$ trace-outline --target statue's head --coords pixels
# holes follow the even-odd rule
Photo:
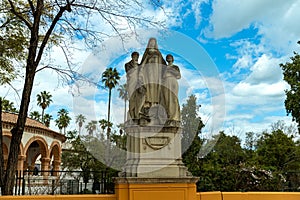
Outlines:
[[[134,51],[131,55],[132,60],[137,61],[138,61],[139,55],[139,53],[135,51],[135,53]]]
[[[150,38],[148,42],[147,48],[153,48],[158,49],[157,41],[156,38]]]
[[[174,61],[174,57],[170,54],[169,53],[166,57],[166,60],[169,64],[169,62],[173,62]]]

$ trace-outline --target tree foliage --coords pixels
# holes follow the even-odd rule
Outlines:
[[[284,190],[293,191],[298,191],[300,183],[300,174],[299,170],[300,162],[300,149],[299,142],[294,140],[293,136],[289,136],[280,129],[274,129],[274,125],[272,125],[272,130],[263,132],[256,138],[253,132],[248,132],[244,147],[242,147],[240,139],[235,136],[227,135],[221,131],[217,142],[210,153],[199,161],[200,169],[199,175],[200,179],[198,183],[198,190],[205,191],[213,191],[217,190],[224,191],[280,191]],[[281,128],[286,127],[281,125]]]
[[[182,138],[181,143],[182,147],[183,155],[182,154],[183,161],[188,168],[188,169],[194,176],[199,175],[199,167],[198,156],[201,146],[203,142],[200,138],[201,130],[204,126],[204,125],[201,119],[198,114],[201,105],[197,105],[197,100],[195,95],[191,95],[187,100],[186,104],[183,104],[181,112],[182,134]]]
[[[64,130],[64,134],[66,134],[66,129],[69,125],[71,120],[71,116],[70,118],[69,113],[66,109],[63,108],[58,111],[58,117],[55,121],[56,125],[59,129],[60,131]]]
[[[120,75],[116,68],[110,68],[112,67],[108,68],[102,73],[102,81],[104,85],[105,88],[108,88],[109,92],[108,107],[108,117],[107,121],[108,121],[107,135],[107,139],[110,140],[110,118],[111,100],[111,95],[112,89],[116,87],[117,86],[120,79]]]
[[[0,67],[0,84],[9,83],[15,76],[15,74],[18,70],[14,63],[21,63],[24,70],[22,74],[24,84],[17,121],[15,126],[11,131],[12,135],[7,166],[11,166],[6,170],[2,193],[4,195],[13,194],[15,172],[17,168],[18,155],[29,106],[35,76],[38,71],[45,69],[55,69],[60,77],[73,81],[86,78],[78,73],[74,69],[70,51],[75,48],[74,41],[82,40],[86,47],[94,47],[101,43],[104,39],[116,35],[125,40],[128,35],[120,25],[120,21],[124,22],[127,26],[127,30],[134,30],[138,26],[143,27],[152,26],[161,26],[161,23],[153,20],[145,15],[143,11],[143,4],[136,0],[122,1],[66,0],[56,1],[48,0],[28,1],[18,0],[14,1],[10,0],[4,0],[1,2],[0,13],[1,18],[0,23]],[[66,58],[66,68],[56,67],[44,57],[53,46],[58,46],[63,49],[64,54]],[[100,23],[103,25],[95,29],[95,25]]]
[[[284,64],[279,64],[283,71],[284,79],[290,86],[290,89],[285,90],[286,96],[285,104],[286,110],[288,115],[291,114],[294,122],[295,121],[296,121],[298,125],[298,131],[300,134],[300,55],[294,51],[294,55],[295,56],[291,57],[291,62],[287,62]]]
[[[52,101],[51,97],[53,96],[48,92],[46,91],[42,91],[42,92],[39,93],[41,94],[37,94],[37,105],[41,107],[42,109],[41,120],[44,124],[44,112],[47,107],[49,107],[49,106]]]
[[[3,111],[7,111],[17,113],[15,112],[19,112],[18,111],[14,105],[14,103],[4,98],[0,97],[0,99],[2,102],[2,106],[1,106]]]

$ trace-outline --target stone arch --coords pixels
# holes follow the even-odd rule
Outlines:
[[[4,165],[5,170],[7,166],[7,162],[9,153],[10,144],[12,136],[9,134],[3,134],[3,149]],[[20,149],[18,155],[18,164],[17,169],[18,171],[22,171],[23,170],[24,160],[25,158],[24,153],[24,149],[22,141],[20,144]]]
[[[52,142],[49,152],[50,152],[50,159],[52,162],[51,164],[50,162],[52,173],[53,171],[52,175],[54,176],[56,176],[60,173],[57,172],[60,170],[61,158],[61,146],[57,141],[53,141],[55,142]]]
[[[41,153],[43,157],[49,158],[49,154],[48,145],[45,139],[39,136],[35,136],[31,138],[30,138],[28,142],[26,144],[24,149],[24,153],[27,154],[28,149],[33,142],[37,142],[40,146],[41,150]]]
[[[3,142],[6,146],[9,152],[9,146],[11,139],[12,136],[8,134],[4,134],[3,137]],[[20,156],[24,155],[24,147],[22,141],[20,144],[20,150],[19,155],[22,155]],[[6,139],[5,139],[6,137],[9,141],[9,143],[5,143]]]
[[[61,145],[60,146],[59,142],[55,141],[53,141],[51,145],[49,151],[50,155],[51,156],[49,157],[54,156],[55,161],[56,160],[59,160],[60,162],[61,158],[61,150],[62,152]]]
[[[41,169],[42,171],[46,171],[49,170],[49,163],[50,161],[49,156],[49,152],[48,145],[45,139],[39,136],[33,136],[35,137],[30,138],[26,145],[25,146],[24,151],[26,155],[26,158],[25,169],[30,168],[28,169],[32,170],[36,167],[34,165],[39,155],[41,155],[41,160],[40,158],[41,164]],[[35,150],[34,148],[38,148],[39,151],[38,152],[34,152]],[[33,153],[31,149],[29,148],[33,148]],[[48,175],[44,173],[43,173],[42,175]]]

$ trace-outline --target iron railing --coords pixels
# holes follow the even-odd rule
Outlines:
[[[86,172],[82,171],[36,171],[27,170],[25,171],[20,171],[16,172],[16,175],[14,191],[14,195],[27,195],[58,194],[85,194],[89,193],[98,194],[110,194],[114,193],[114,186],[113,177],[117,177],[117,172],[113,172],[108,170],[100,171],[90,171]]]

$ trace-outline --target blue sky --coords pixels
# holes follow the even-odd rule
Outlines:
[[[130,51],[137,50],[142,54],[146,46],[147,38],[154,36],[158,39],[159,47],[164,55],[172,52],[175,56],[175,63],[180,67],[183,77],[180,81],[180,104],[184,103],[187,96],[193,93],[198,97],[198,102],[201,106],[200,115],[207,124],[207,133],[210,127],[214,127],[213,123],[217,123],[218,130],[224,130],[229,134],[236,134],[241,137],[248,131],[260,132],[270,127],[271,123],[282,120],[291,125],[291,117],[287,117],[284,106],[285,95],[283,91],[289,87],[282,79],[282,73],[278,64],[288,61],[294,50],[299,52],[298,42],[300,33],[299,21],[300,17],[300,0],[250,0],[246,1],[224,0],[212,0],[178,1],[160,1],[165,13],[160,9],[154,9],[149,5],[145,5],[145,13],[157,20],[165,20],[168,28],[168,35],[167,39],[157,33],[156,30],[145,30],[142,26],[138,29],[142,40],[129,40],[125,45],[125,49],[120,47],[118,39],[108,37],[104,42],[107,48],[92,52],[90,50],[73,52],[75,61],[81,64],[78,70],[89,75],[92,79],[99,80],[104,69],[108,66],[117,67],[122,74],[121,82],[125,82],[124,63],[129,60]],[[64,107],[68,109],[74,119],[77,114],[81,113],[87,116],[89,120],[106,118],[107,104],[107,91],[82,83],[79,90],[73,85],[61,87],[55,73],[48,70],[38,73],[34,87],[30,111],[37,110],[35,95],[44,89],[51,92],[53,96],[53,103],[46,112],[50,113],[56,118],[57,109]],[[124,103],[114,91],[114,99],[112,120],[122,123]],[[18,97],[12,89],[8,87],[0,86],[0,95],[12,100],[18,106]],[[52,48],[52,56],[57,64],[65,63],[58,48]],[[22,80],[16,80],[14,84],[17,89],[21,88]],[[76,45],[82,47],[83,43],[79,40]],[[168,37],[173,37],[173,41],[167,41]],[[52,121],[52,128],[57,129]]]

